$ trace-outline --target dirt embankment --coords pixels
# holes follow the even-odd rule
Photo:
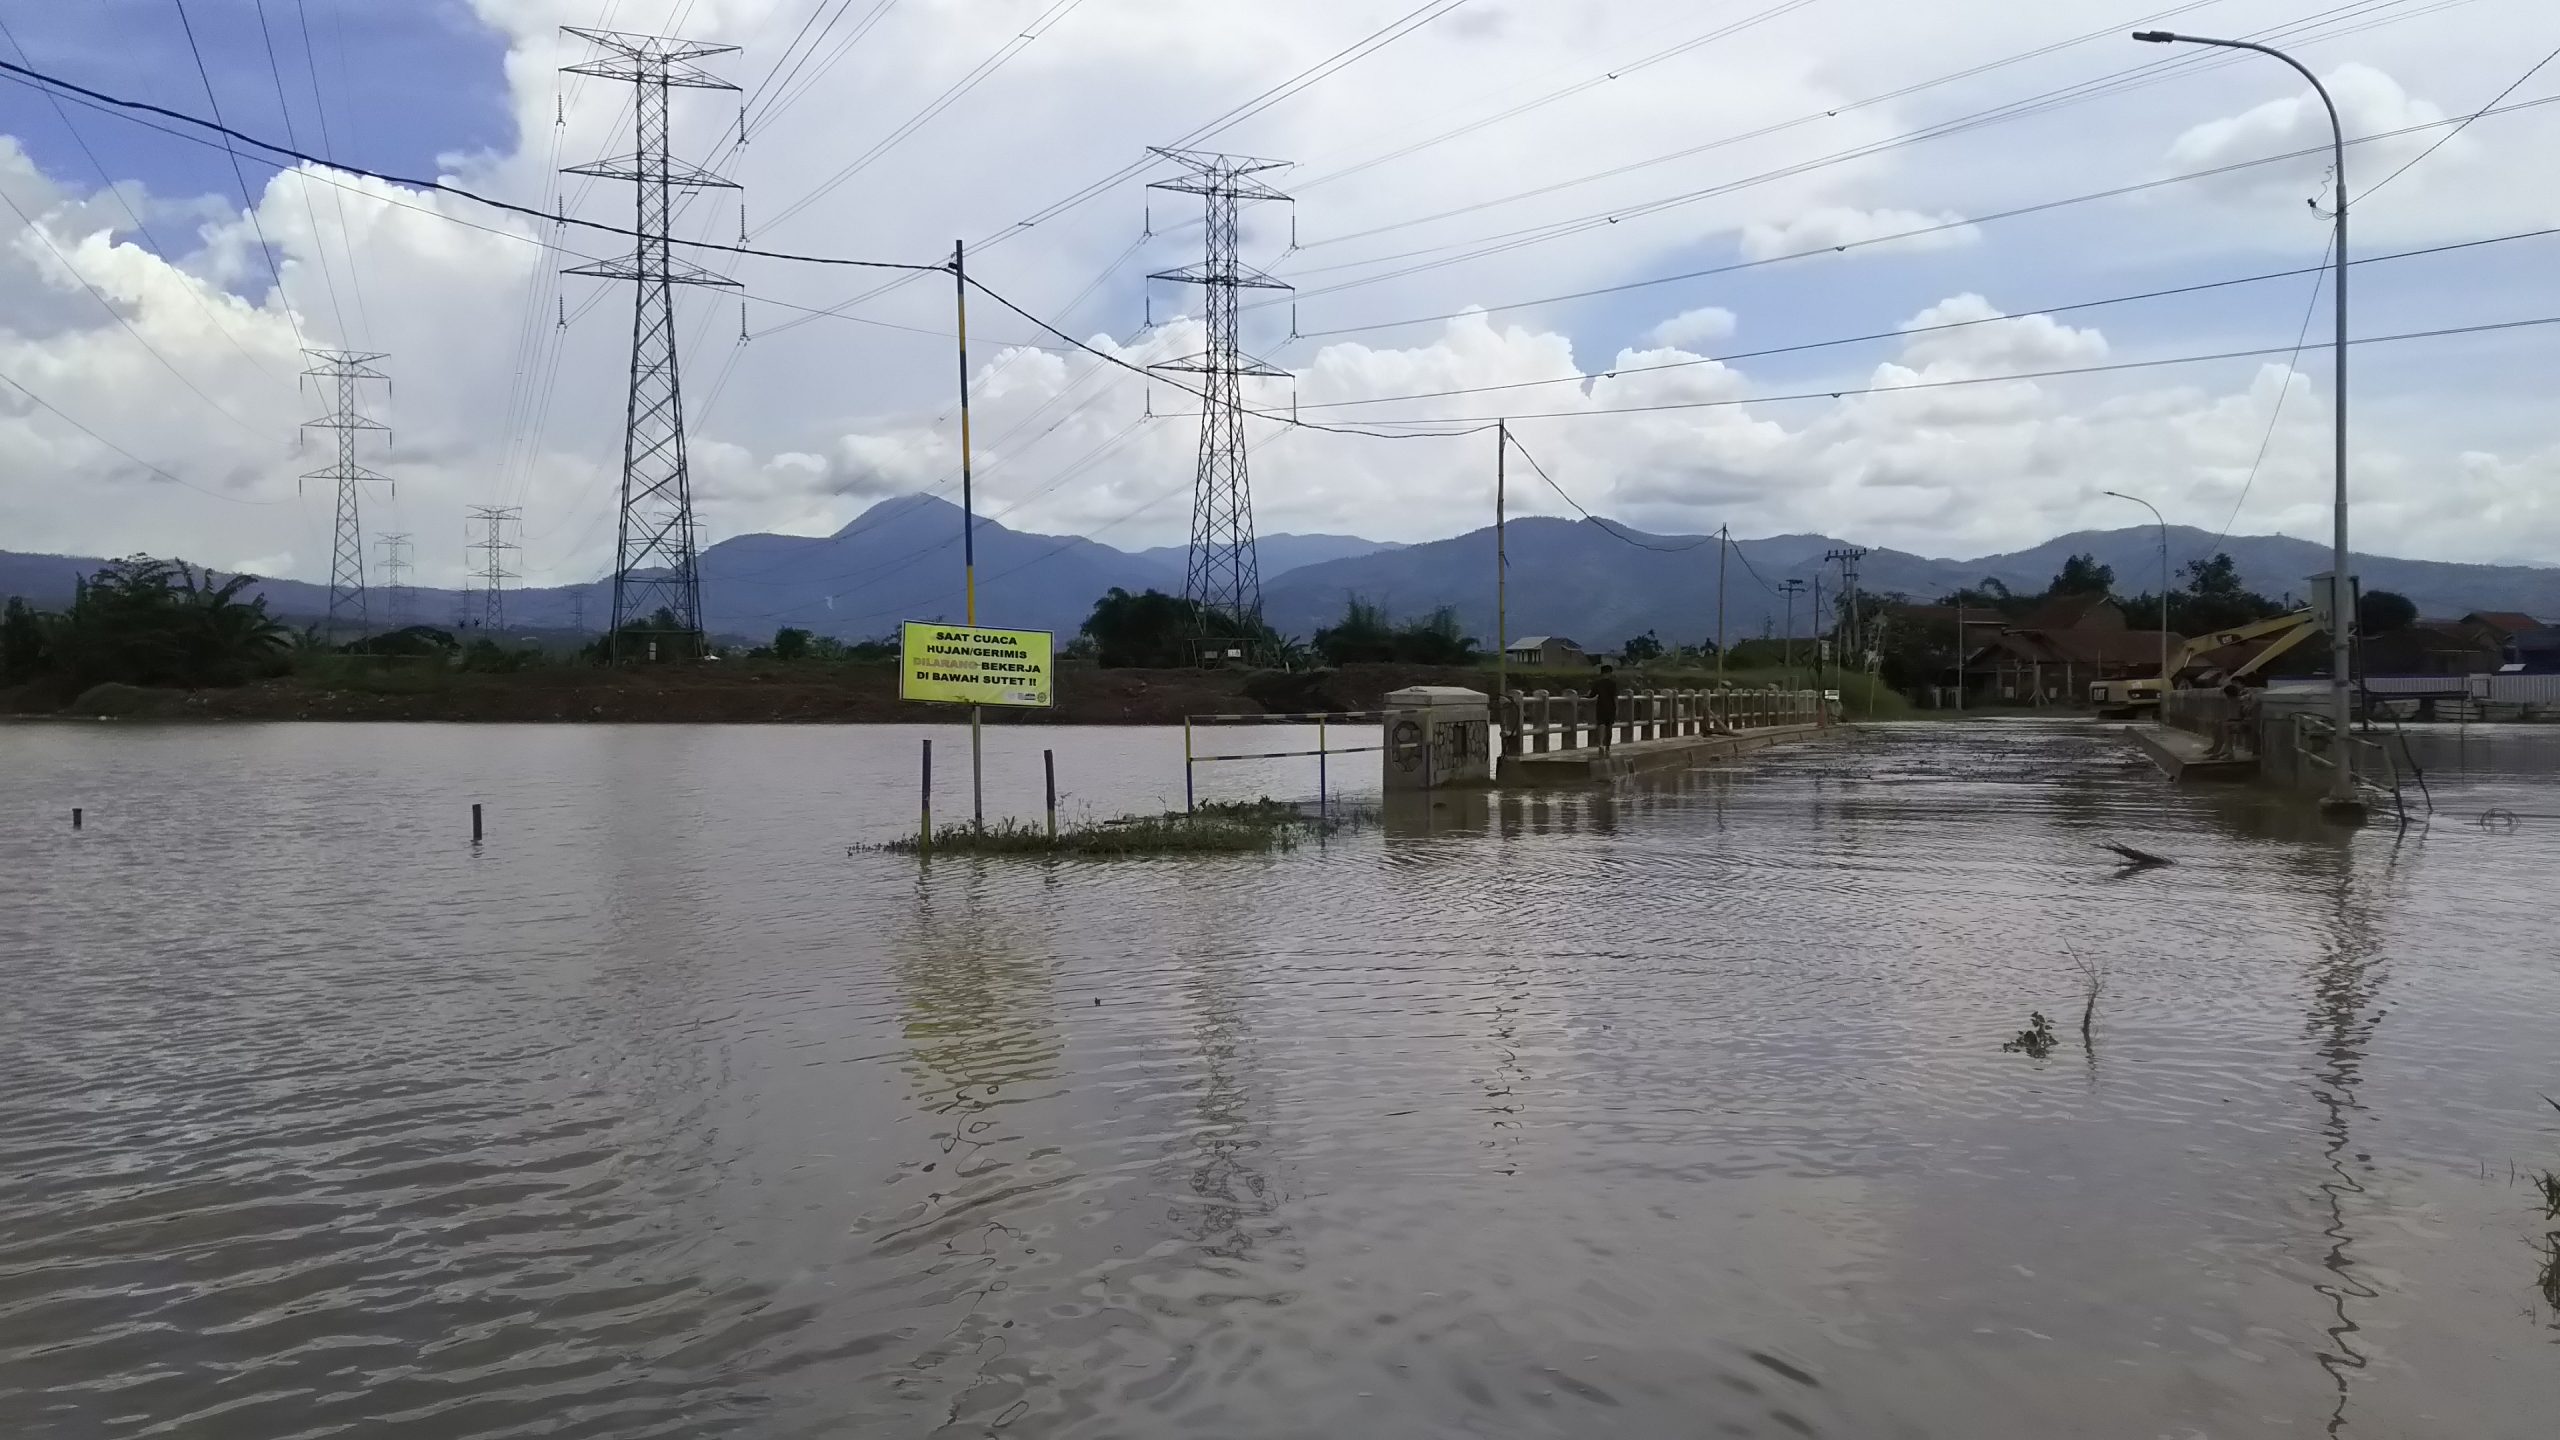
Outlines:
[[[156,719],[530,722],[819,723],[927,723],[956,717],[958,708],[907,702],[898,697],[895,664],[717,663],[618,670],[575,666],[543,667],[499,675],[393,669],[328,677],[298,675],[222,690],[184,691],[102,686],[64,706],[54,697],[0,691],[0,713],[90,715]],[[1061,668],[1056,708],[1047,711],[987,710],[989,723],[1176,724],[1187,715],[1377,709],[1391,690],[1414,684],[1457,684],[1490,691],[1490,672],[1462,667],[1358,665],[1307,673]]]

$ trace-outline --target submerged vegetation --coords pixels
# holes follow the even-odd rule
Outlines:
[[[2050,1054],[2058,1041],[2049,1019],[2039,1012],[2031,1012],[2031,1025],[2002,1046],[2003,1051],[2013,1053],[2023,1052],[2034,1058],[2044,1058]]]
[[[1117,858],[1162,855],[1258,853],[1292,849],[1305,835],[1331,832],[1342,822],[1268,797],[1256,801],[1207,804],[1188,814],[1180,812],[1063,824],[1052,834],[1046,823],[1008,819],[985,825],[963,822],[938,827],[930,837],[907,836],[878,847],[891,853],[1062,856]]]

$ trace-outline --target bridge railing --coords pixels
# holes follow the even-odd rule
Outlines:
[[[1761,687],[1755,688],[1655,689],[1621,693],[1613,725],[1613,743],[1735,733],[1778,726],[1819,723],[1824,711],[1822,695],[1812,690]],[[1540,690],[1507,694],[1497,702],[1504,755],[1541,754],[1595,747],[1599,743],[1596,700],[1584,693]]]

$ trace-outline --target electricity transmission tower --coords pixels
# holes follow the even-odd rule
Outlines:
[[[482,554],[481,567],[472,573],[482,582],[480,625],[488,631],[504,628],[503,589],[505,580],[518,578],[518,573],[505,568],[505,555],[521,548],[505,539],[507,525],[520,524],[520,507],[476,506],[470,509],[468,519],[484,526],[482,538],[467,548]]]
[[[382,533],[375,536],[378,553],[377,567],[383,576],[388,627],[395,630],[403,628],[409,623],[409,599],[404,577],[412,567],[408,557],[411,546],[411,536],[405,533]]]
[[[1203,196],[1206,251],[1202,262],[1152,274],[1149,279],[1199,285],[1204,291],[1205,346],[1196,354],[1149,367],[1201,375],[1203,399],[1192,525],[1184,597],[1207,636],[1250,633],[1260,620],[1261,600],[1240,385],[1242,377],[1284,377],[1288,374],[1244,353],[1238,343],[1238,298],[1240,289],[1289,290],[1291,286],[1238,260],[1238,212],[1242,203],[1290,199],[1256,176],[1285,167],[1285,162],[1197,151],[1157,148],[1152,152],[1182,166],[1187,173],[1147,187]]]
[[[358,382],[389,379],[370,364],[387,357],[387,353],[310,349],[305,352],[317,363],[303,374],[321,381],[334,402],[331,413],[305,423],[304,427],[335,430],[335,464],[302,477],[335,481],[336,511],[326,633],[333,643],[345,627],[361,634],[368,626],[358,488],[362,481],[389,482],[389,478],[360,465],[354,456],[358,434],[371,430],[389,436],[389,428],[364,416],[358,406]]]
[[[636,193],[635,249],[627,256],[568,268],[565,274],[634,281],[635,305],[618,544],[609,644],[616,661],[626,643],[654,654],[664,642],[671,657],[699,650],[702,615],[694,517],[690,489],[673,295],[676,285],[736,287],[737,282],[675,257],[667,239],[672,191],[738,187],[721,176],[669,157],[669,94],[672,89],[738,90],[692,62],[737,51],[735,46],[566,26],[566,30],[610,53],[566,68],[567,73],[626,81],[635,85],[635,149],[631,154],[569,167],[564,173],[633,181]]]

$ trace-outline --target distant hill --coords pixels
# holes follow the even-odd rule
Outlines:
[[[763,637],[788,624],[851,640],[889,633],[901,619],[958,620],[964,612],[959,508],[919,494],[880,502],[830,537],[749,534],[715,543],[701,557],[708,625],[717,635]],[[1615,525],[1534,516],[1508,526],[1510,634],[1560,634],[1606,649],[1650,628],[1670,643],[1690,642],[1716,633],[1718,548],[1711,536],[1650,534]],[[1489,641],[1495,630],[1491,528],[1423,544],[1394,545],[1337,535],[1271,535],[1260,542],[1267,617],[1282,633],[1306,638],[1335,620],[1355,594],[1405,618],[1450,605],[1470,632]],[[1128,553],[1088,539],[1031,534],[981,519],[976,532],[979,609],[983,622],[1073,633],[1108,588],[1180,590],[1185,566],[1180,546]],[[2017,552],[1954,561],[1872,548],[1859,564],[1862,590],[1924,599],[1991,578],[2025,592],[2041,591],[2070,555],[2087,552],[2113,568],[2120,594],[2150,589],[2159,583],[2159,531],[2148,526],[2072,533]],[[1787,623],[1786,582],[1804,582],[1793,611],[1795,633],[1811,633],[1815,582],[1829,598],[1839,571],[1822,557],[1847,542],[1810,533],[1736,541],[1726,567],[1723,628],[1729,640],[1782,631]],[[2560,621],[2560,569],[2421,561],[2359,554],[2356,564],[2368,587],[2404,593],[2430,618],[2486,609],[2518,610]],[[2172,566],[2225,549],[2248,585],[2274,595],[2304,593],[2306,577],[2326,568],[2326,546],[2283,536],[2216,536],[2187,526],[2170,528]],[[580,585],[512,590],[505,596],[509,629],[601,630],[611,610],[608,579]],[[60,605],[99,558],[0,553],[0,592]],[[278,579],[261,585],[276,613],[299,621],[325,613],[325,587]],[[419,588],[410,596],[410,618],[441,625],[477,611],[477,595]]]
[[[1375,541],[1353,536],[1327,534],[1297,534],[1284,532],[1257,537],[1256,557],[1260,574],[1266,586],[1281,575],[1307,565],[1406,548],[1398,542]],[[1177,545],[1152,548],[1136,552],[1137,558],[1155,561],[1171,568],[1179,577],[1187,568],[1188,546]]]

